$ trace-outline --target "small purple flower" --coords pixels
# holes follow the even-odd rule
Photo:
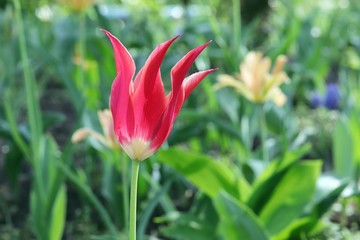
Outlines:
[[[327,86],[326,93],[324,99],[324,103],[325,107],[332,110],[337,109],[339,104],[340,98],[340,90],[337,84],[335,83],[328,83]]]
[[[322,97],[319,93],[315,92],[313,94],[312,92],[310,103],[311,107],[314,108],[314,109],[319,107],[323,105],[323,101]]]
[[[338,109],[339,105],[340,98],[341,96],[339,86],[335,83],[328,83],[326,86],[326,92],[324,96],[320,95],[318,92],[313,92],[311,95],[310,104],[312,108],[325,107],[328,109],[333,110]]]

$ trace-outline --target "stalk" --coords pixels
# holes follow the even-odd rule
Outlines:
[[[30,130],[31,138],[32,162],[36,161],[40,145],[40,139],[42,128],[42,123],[40,115],[40,108],[38,102],[37,95],[36,97],[37,91],[33,78],[29,63],[24,29],[20,1],[18,0],[13,0],[14,7],[15,13],[16,24],[18,28],[19,41],[19,45],[23,70],[23,74],[25,85],[27,114],[29,119]]]
[[[140,165],[140,161],[134,160],[132,162],[132,169],[131,186],[131,190],[130,209],[130,220],[129,225],[130,223],[129,230],[129,240],[136,240],[136,218],[137,198],[137,192],[138,178],[138,174]]]
[[[232,45],[233,50],[236,55],[237,59],[239,56],[239,47],[241,43],[240,42],[241,23],[240,8],[241,8],[240,4],[240,0],[232,0],[232,2],[233,8],[232,6],[233,13],[232,11],[233,19],[233,41]]]
[[[81,90],[84,86],[85,80],[85,62],[86,42],[86,16],[85,11],[81,11],[79,15],[79,51],[80,63],[79,74],[80,82],[78,86]]]

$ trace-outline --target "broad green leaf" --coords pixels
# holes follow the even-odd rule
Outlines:
[[[162,227],[160,232],[171,239],[181,239],[186,240],[190,239],[209,240],[214,240],[216,232],[216,227],[219,221],[218,215],[213,205],[212,201],[209,197],[204,194],[197,194],[197,198],[195,202],[192,206],[189,212],[185,213],[175,212],[171,212],[166,215],[155,220],[157,222],[164,222],[164,221],[169,223],[166,227]]]
[[[308,212],[312,215],[320,219],[329,209],[331,206],[337,199],[341,194],[343,190],[348,186],[348,182],[340,180],[330,175],[323,175],[318,179],[317,184],[317,190],[315,195],[314,200],[309,206],[310,210]]]
[[[59,172],[56,164],[59,160],[60,155],[59,154],[56,142],[51,136],[43,135],[40,140],[38,158],[33,160],[34,178],[34,182],[31,194],[31,209],[30,213],[32,221],[34,222],[32,226],[36,234],[38,239],[45,239],[56,240],[61,238],[65,223],[66,201],[65,189],[61,190],[63,187],[63,178],[61,172]]]
[[[274,240],[279,239],[279,240],[286,239],[296,239],[300,238],[300,235],[304,233],[317,233],[322,230],[321,217],[328,211],[331,206],[337,199],[341,193],[347,185],[347,183],[339,180],[331,176],[326,175],[319,178],[317,182],[317,191],[313,200],[307,207],[306,214],[301,218],[295,220],[278,234],[274,238]]]
[[[291,167],[294,163],[300,159],[302,155],[306,153],[309,149],[309,145],[305,145],[295,151],[287,152],[282,158],[273,160],[272,162],[256,180],[253,185],[251,193],[246,201],[248,206],[257,214],[259,214],[261,210],[265,205],[272,193],[274,188],[286,173],[287,169]]]
[[[37,239],[41,240],[42,239],[46,239],[47,237],[47,230],[44,225],[44,221],[43,212],[39,210],[43,206],[39,198],[39,194],[37,194],[37,190],[34,186],[31,190],[30,195],[30,212],[31,226],[34,233]]]
[[[249,189],[248,183],[240,176],[235,175],[234,171],[233,171],[224,165],[203,154],[196,153],[174,148],[158,152],[158,157],[161,162],[168,165],[181,174],[193,184],[205,193],[211,197],[215,197],[222,189],[238,199],[242,199],[247,196]]]
[[[353,172],[353,146],[352,136],[349,127],[349,121],[344,116],[339,119],[336,125],[333,136],[333,143],[334,159],[335,173],[342,177],[351,177]]]
[[[224,240],[244,239],[249,240],[265,240],[270,239],[267,232],[263,227],[259,220],[253,212],[244,204],[225,193],[220,193],[215,200],[214,204],[220,218],[219,226],[218,227],[218,231]]]
[[[51,219],[51,223],[49,232],[50,240],[61,240],[62,238],[63,233],[66,220],[66,202],[67,198],[65,186],[64,184],[59,190],[54,203],[52,211]]]
[[[166,236],[171,237],[171,239],[182,240],[194,239],[199,240],[204,240],[215,239],[211,237],[215,236],[215,230],[214,226],[207,224],[204,222],[199,221],[197,217],[192,214],[183,214],[168,226],[161,228],[160,232]]]
[[[290,168],[277,184],[272,187],[272,194],[268,196],[264,207],[258,216],[261,219],[271,235],[273,235],[279,232],[287,226],[296,218],[301,214],[305,206],[306,206],[313,196],[315,191],[317,179],[321,171],[321,161],[317,160],[310,161],[307,161],[295,164]]]
[[[118,236],[105,235],[99,236],[92,236],[91,235],[90,240],[127,240],[128,237],[123,233],[119,233]]]
[[[321,223],[320,219],[314,217],[308,216],[304,217],[302,217],[293,221],[282,231],[274,236],[272,236],[272,240],[296,239],[301,239],[302,234],[306,233],[307,235],[311,232],[316,232],[316,233],[323,229],[322,223]]]
[[[350,119],[350,126],[352,138],[353,145],[351,146],[359,146],[360,144],[360,123],[359,116],[358,112],[354,112],[351,114]],[[358,147],[354,147],[353,150],[353,175],[352,177],[355,182],[359,179],[360,175],[360,148]]]

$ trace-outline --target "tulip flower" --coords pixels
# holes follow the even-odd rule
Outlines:
[[[110,40],[113,46],[115,58],[116,70],[117,75],[112,85],[110,97],[110,107],[112,112],[114,123],[114,132],[119,142],[123,149],[132,160],[129,232],[129,240],[136,240],[136,216],[137,194],[137,182],[140,163],[160,148],[162,144],[167,138],[173,126],[173,124],[184,102],[196,86],[210,73],[217,69],[211,69],[195,73],[187,77],[186,76],[191,66],[200,53],[208,46],[210,41],[190,51],[180,60],[176,64],[171,71],[172,90],[166,96],[159,68],[169,47],[179,37],[176,37],[158,45],[134,78],[135,72],[135,63],[128,51],[117,38],[113,36],[110,32],[103,30]]]
[[[102,126],[103,134],[97,132],[91,129],[87,128],[81,128],[75,131],[71,139],[73,143],[77,143],[83,140],[88,137],[92,137],[104,145],[111,149],[115,150],[119,148],[115,135],[113,128],[113,120],[112,115],[109,109],[106,109],[102,111],[98,111],[98,116],[101,126]]]
[[[79,12],[83,11],[90,6],[94,4],[94,0],[60,0],[58,1],[66,5],[73,10]]]
[[[167,138],[171,131],[175,120],[184,102],[196,86],[210,73],[217,69],[211,69],[195,73],[187,77],[186,76],[191,66],[200,53],[208,46],[210,41],[188,52],[171,70],[172,91],[166,95],[160,72],[160,66],[170,45],[179,37],[177,36],[172,39],[158,45],[148,58],[144,65],[134,78],[135,72],[135,66],[134,61],[128,51],[119,40],[106,30],[103,30],[109,38],[112,44],[114,51],[116,67],[116,77],[112,85],[110,97],[110,106],[114,120],[114,130],[118,140],[123,149],[132,160],[142,161],[157,151]]]
[[[232,87],[249,100],[256,103],[263,103],[269,100],[273,100],[276,105],[280,107],[284,105],[286,101],[286,97],[279,87],[280,85],[288,80],[288,76],[283,72],[283,68],[286,62],[286,56],[281,56],[277,57],[275,64],[271,72],[270,73],[271,61],[268,57],[263,57],[263,54],[259,52],[249,52],[246,56],[244,62],[240,64],[240,73],[234,77],[232,76],[223,74],[218,77],[219,82],[214,88]]]

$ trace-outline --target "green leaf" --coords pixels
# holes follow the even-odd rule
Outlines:
[[[202,191],[211,197],[215,197],[222,189],[237,199],[242,199],[246,197],[249,191],[249,185],[240,175],[236,175],[234,171],[224,165],[205,155],[197,153],[189,152],[179,149],[172,148],[167,150],[158,152],[158,157],[161,162],[171,167],[182,175]]]
[[[282,231],[274,236],[272,236],[272,240],[296,239],[301,239],[301,238],[305,232],[306,235],[309,235],[313,228],[315,231],[313,232],[316,232],[322,229],[321,226],[321,222],[316,218],[309,216],[305,216],[307,217],[302,217],[293,221]]]
[[[52,211],[51,223],[49,232],[50,240],[58,240],[62,239],[62,237],[66,220],[66,202],[67,198],[65,186],[63,184],[59,190],[54,203]]]
[[[186,213],[174,212],[170,212],[166,215],[162,217],[154,219],[157,222],[165,222],[163,221],[170,223],[166,226],[161,228],[160,232],[171,239],[181,239],[186,240],[190,239],[203,240],[215,239],[216,230],[216,226],[219,220],[218,215],[214,207],[211,199],[204,194],[200,193],[196,195],[196,199],[190,210]]]
[[[193,239],[200,240],[205,240],[214,239],[213,237],[215,234],[215,229],[213,225],[207,224],[206,220],[200,220],[197,216],[192,213],[187,213],[183,214],[179,214],[177,218],[173,220],[169,226],[163,227],[161,228],[160,232],[164,235],[172,239],[183,240]]]
[[[257,214],[259,214],[273,192],[273,190],[277,184],[281,181],[282,177],[286,174],[286,172],[293,164],[299,160],[301,156],[305,154],[309,149],[309,145],[305,145],[295,151],[287,152],[282,158],[273,160],[272,162],[256,180],[253,185],[252,191],[249,197],[246,201],[247,205]]]
[[[350,126],[352,138],[353,145],[351,146],[359,146],[360,144],[360,123],[359,116],[358,112],[353,111],[350,117]],[[354,147],[353,150],[353,175],[352,177],[355,183],[359,178],[360,176],[360,148],[358,147]]]
[[[300,235],[304,233],[317,233],[322,229],[321,218],[329,209],[336,200],[347,185],[347,182],[341,181],[333,177],[328,175],[324,175],[319,178],[317,182],[317,191],[313,200],[307,207],[307,213],[301,218],[295,220],[283,230],[273,238],[280,240],[285,239],[300,239]]]
[[[219,232],[224,240],[242,239],[251,240],[265,240],[270,239],[267,232],[263,227],[259,220],[251,210],[244,204],[225,193],[220,193],[215,200],[215,208],[216,208],[220,218],[220,222],[218,228]]]
[[[300,215],[304,208],[313,196],[316,186],[316,181],[321,171],[321,161],[317,160],[298,163],[291,167],[281,179],[279,183],[275,185],[272,190],[272,194],[267,197],[267,201],[259,216],[270,233],[272,235],[273,235],[279,232],[287,226]]]
[[[347,187],[348,183],[347,181],[342,181],[330,175],[323,175],[318,179],[317,184],[317,191],[313,201],[310,205],[309,213],[316,217],[320,219],[329,209],[341,194],[343,190]]]
[[[353,172],[353,145],[351,133],[349,127],[347,118],[343,117],[340,118],[335,127],[333,138],[333,144],[335,172],[338,176],[345,177],[351,177]]]

